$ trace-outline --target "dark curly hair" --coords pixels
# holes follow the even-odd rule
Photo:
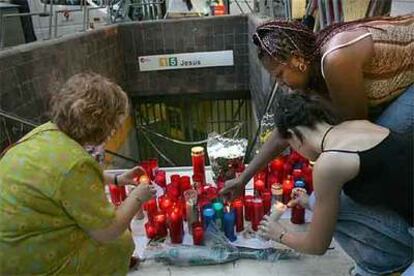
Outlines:
[[[322,76],[320,68],[321,54],[321,48],[335,35],[341,32],[353,30],[359,28],[382,29],[375,26],[376,23],[393,22],[399,22],[407,19],[408,15],[395,17],[380,17],[366,18],[354,21],[337,23],[331,25],[320,31],[315,33],[301,22],[293,21],[284,21],[278,20],[267,22],[257,27],[256,31],[253,35],[253,42],[258,48],[258,57],[260,59],[267,55],[282,62],[286,62],[291,56],[302,57],[310,64],[310,79],[309,88],[321,94],[328,95],[328,89]]]
[[[314,128],[317,123],[325,122],[334,125],[338,124],[341,120],[334,112],[330,103],[319,95],[312,93],[299,91],[289,92],[290,93],[285,92],[278,94],[276,98],[275,119],[275,123],[281,136],[286,139],[291,138],[291,134],[287,131],[291,129],[298,137],[302,141],[303,137],[297,127],[302,126]]]

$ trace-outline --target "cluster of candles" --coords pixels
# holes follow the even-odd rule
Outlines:
[[[150,239],[157,239],[169,236],[172,243],[182,243],[184,234],[185,221],[189,233],[193,238],[194,245],[203,245],[204,233],[210,223],[214,222],[230,241],[237,240],[236,232],[244,231],[244,221],[250,221],[253,230],[257,231],[260,222],[265,214],[270,214],[272,201],[280,201],[286,204],[291,200],[291,192],[294,187],[305,189],[309,194],[312,190],[312,170],[307,160],[295,152],[271,161],[265,169],[257,173],[254,177],[254,195],[245,195],[230,202],[225,201],[218,195],[224,183],[213,185],[206,183],[204,151],[202,147],[194,147],[192,151],[193,175],[189,176],[175,174],[171,175],[167,185],[166,171],[158,169],[158,165],[154,163],[144,168],[151,180],[164,190],[164,194],[145,203],[143,208],[147,215],[148,220],[145,224],[146,235]],[[292,210],[291,222],[299,224],[304,223],[304,209],[296,205]],[[116,205],[125,198],[125,191],[114,193],[114,197],[119,196],[118,201],[113,201]]]
[[[301,189],[309,194],[313,191],[312,178],[312,168],[308,160],[295,151],[291,151],[291,153],[277,158],[271,161],[265,169],[257,173],[254,177],[254,185],[255,195],[260,195],[267,198],[270,192],[273,201],[278,201],[287,204],[291,199],[292,191],[294,188]],[[303,224],[305,221],[305,209],[298,205],[291,208],[291,222],[295,224]]]

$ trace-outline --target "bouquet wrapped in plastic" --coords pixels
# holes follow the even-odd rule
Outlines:
[[[228,138],[212,133],[214,134],[210,134],[207,143],[207,150],[209,158],[213,173],[213,180],[217,183],[218,180],[225,181],[236,177],[236,173],[243,167],[244,158],[246,151],[248,142],[247,139],[240,139]]]
[[[154,260],[158,262],[162,262],[169,265],[182,266],[189,266],[208,265],[228,263],[240,259],[251,259],[274,262],[280,259],[286,259],[297,258],[301,255],[290,249],[278,249],[274,248],[260,249],[239,248],[232,245],[221,231],[217,227],[214,223],[210,223],[205,235],[205,246],[179,245],[175,245],[163,243],[147,247],[144,253],[144,260]]]

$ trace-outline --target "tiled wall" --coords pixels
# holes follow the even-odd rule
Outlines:
[[[134,23],[121,25],[120,30],[125,57],[125,66],[127,74],[126,88],[130,95],[138,95],[142,96],[153,95],[205,93],[218,93],[227,91],[248,90],[248,73],[249,69],[248,60],[247,35],[247,16],[224,16],[211,18],[147,22],[138,24]],[[234,50],[235,67],[219,67],[173,70],[145,72],[140,72],[137,60],[137,56],[194,52],[215,51],[221,50]]]

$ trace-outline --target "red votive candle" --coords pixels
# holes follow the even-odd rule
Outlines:
[[[145,161],[142,161],[140,165],[141,165],[141,167],[145,170],[147,177],[148,175],[151,179],[152,172],[150,162],[147,160],[143,160]]]
[[[179,244],[182,243],[183,237],[183,218],[182,214],[180,210],[175,210],[169,214],[169,221],[170,219],[169,226],[171,243]]]
[[[264,212],[264,214],[268,214],[270,212],[271,206],[272,195],[270,191],[266,190],[267,191],[263,191],[261,197],[262,197]]]
[[[300,169],[294,169],[292,173],[293,180],[296,181],[301,179],[303,175],[302,170]]]
[[[283,183],[283,203],[286,204],[291,200],[291,194],[292,190],[294,187],[293,181],[289,179],[286,179]]]
[[[167,194],[170,198],[174,199],[178,199],[179,195],[180,197],[180,192],[179,187],[178,185],[174,185],[172,182],[171,184],[167,185]]]
[[[208,200],[212,201],[218,197],[218,193],[217,188],[210,186],[205,189],[206,195]]]
[[[282,173],[283,172],[284,160],[281,158],[277,158],[273,160],[272,160],[270,164],[270,168],[271,172],[278,172]]]
[[[148,239],[152,239],[156,237],[157,235],[157,229],[155,225],[150,222],[146,222],[144,226],[145,226],[146,235]]]
[[[160,209],[165,212],[169,211],[173,206],[174,203],[172,199],[165,195],[163,195],[158,198],[158,200]]]
[[[253,209],[252,210],[253,203],[253,201],[252,203],[254,197],[250,195],[246,195],[244,199],[245,209],[245,218],[247,221],[251,221],[252,217]]]
[[[236,219],[236,232],[240,232],[244,230],[244,224],[243,205],[243,201],[239,199],[237,199],[233,201],[232,206],[235,211]]]
[[[203,183],[205,183],[205,159],[204,148],[199,146],[195,147],[194,146],[191,150],[192,163],[193,169],[193,174],[196,175],[201,175],[203,180]]]
[[[284,163],[283,174],[282,179],[288,178],[286,177],[292,173],[292,168],[293,170],[292,164],[290,162],[286,162]]]
[[[120,191],[116,185],[112,184],[110,184],[109,187],[111,201],[115,206],[119,206],[121,203]]]
[[[174,174],[170,176],[170,178],[171,184],[178,185],[179,185],[180,181],[180,175],[176,174]]]
[[[158,164],[158,159],[156,158],[151,158],[147,161],[149,162],[150,173],[151,171],[150,177],[153,181],[154,180],[159,167]]]
[[[165,189],[166,187],[166,172],[162,170],[158,170],[156,174],[154,182],[162,188]]]
[[[118,188],[120,192],[120,200],[123,201],[125,200],[127,196],[126,193],[126,187],[124,186],[118,186]]]
[[[263,181],[265,180],[258,179],[254,182],[254,186],[255,194],[256,196],[260,196],[263,191],[265,190],[266,186],[265,182]]]
[[[262,199],[258,198],[254,198],[252,201],[252,207],[253,211],[252,218],[251,222],[253,231],[257,231],[258,230],[258,226],[263,217],[264,214],[263,203]]]
[[[195,245],[201,245],[203,244],[204,236],[204,231],[202,223],[198,222],[194,222],[192,225],[192,229],[193,243]]]
[[[156,226],[157,232],[157,236],[162,237],[166,237],[167,235],[167,222],[165,213],[160,211],[160,212],[155,213],[153,216],[154,225]]]
[[[157,202],[155,198],[153,198],[144,203],[144,209],[147,213],[147,216],[150,221],[152,221],[153,217],[157,212],[158,210],[157,206]]]
[[[181,176],[180,179],[180,193],[182,194],[187,190],[192,189],[191,180],[189,176]]]

